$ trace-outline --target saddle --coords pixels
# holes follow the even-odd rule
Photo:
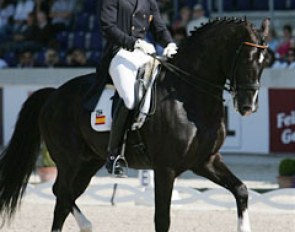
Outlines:
[[[157,76],[160,72],[160,68],[159,63],[156,59],[152,59],[151,61],[140,68],[137,75],[137,79],[134,87],[135,89],[135,104],[134,115],[131,130],[137,130],[141,128],[146,120],[151,111],[154,111],[155,105],[155,98],[153,97],[155,90],[154,86],[155,80]],[[119,98],[119,97],[113,84],[106,84],[102,93],[99,99],[97,99],[97,103],[91,115],[91,125],[92,129],[98,132],[106,132],[111,130],[113,111]]]

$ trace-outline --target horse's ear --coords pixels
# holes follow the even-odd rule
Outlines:
[[[270,20],[269,18],[265,18],[262,22],[261,30],[263,37],[267,37],[269,35],[270,29]]]

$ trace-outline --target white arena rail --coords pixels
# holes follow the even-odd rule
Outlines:
[[[83,204],[102,205],[114,203],[119,205],[121,204],[146,205],[153,206],[154,196],[153,189],[151,188],[134,187],[128,184],[116,184],[110,183],[108,184],[91,184],[86,191],[78,201],[78,203]],[[200,205],[206,205],[226,209],[233,209],[236,207],[234,198],[231,193],[224,189],[211,189],[204,191],[200,191],[189,187],[175,186],[173,195],[172,206],[179,206],[188,207],[192,205],[196,208]],[[260,194],[251,190],[250,191],[250,207],[262,204],[270,209],[274,209],[292,211],[295,213],[295,189],[278,189],[266,193]],[[43,203],[54,203],[55,198],[51,191],[52,183],[45,183],[36,185],[29,184],[25,196],[25,201]],[[114,195],[114,189],[116,190]]]

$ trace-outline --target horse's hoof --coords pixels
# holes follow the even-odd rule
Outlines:
[[[251,229],[249,228],[238,228],[238,230],[236,231],[241,232],[251,232]]]
[[[92,226],[88,227],[82,228],[81,227],[80,232],[92,232]]]

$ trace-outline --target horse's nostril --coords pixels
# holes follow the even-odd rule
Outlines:
[[[241,109],[241,114],[245,116],[250,115],[252,112],[252,107],[250,106],[243,106]]]

